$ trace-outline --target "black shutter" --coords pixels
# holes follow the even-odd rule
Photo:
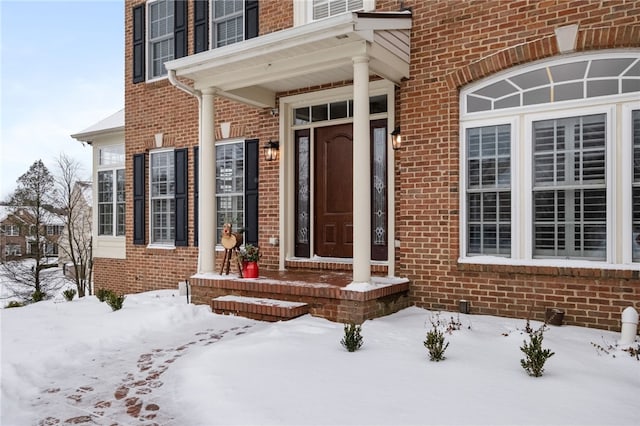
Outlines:
[[[133,83],[143,82],[145,79],[145,5],[143,4],[133,7]]]
[[[245,39],[253,38],[258,36],[259,32],[259,12],[258,8],[259,0],[245,0]]]
[[[193,17],[194,23],[194,54],[208,50],[209,46],[209,0],[196,0],[194,4],[194,13]]]
[[[145,154],[135,154],[133,157],[133,175],[134,180],[133,185],[134,204],[133,209],[134,219],[133,240],[134,244],[145,244],[145,193]]]
[[[188,152],[185,147],[184,149],[175,149],[174,154],[175,182],[175,246],[188,246],[188,156]]]
[[[179,58],[187,56],[187,2],[184,0],[174,0],[174,58]]]
[[[193,147],[194,159],[194,204],[193,208],[194,214],[194,246],[198,246],[199,218],[199,147]]]
[[[245,141],[245,226],[244,239],[246,243],[250,243],[256,245],[258,244],[258,191],[259,182],[258,178],[259,168],[259,139],[253,139]]]

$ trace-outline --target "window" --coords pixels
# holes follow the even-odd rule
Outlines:
[[[100,148],[99,153],[97,179],[97,227],[99,236],[125,236],[125,183],[124,154],[124,145],[115,145],[106,147]]]
[[[222,227],[224,223],[232,223],[234,231],[245,227],[244,209],[244,193],[245,187],[244,178],[245,174],[244,159],[244,141],[235,142],[216,145],[216,188],[217,222],[216,241],[220,242],[222,234]]]
[[[16,225],[3,225],[3,230],[5,235],[8,236],[19,236],[19,227]]]
[[[62,227],[63,226],[55,225],[47,225],[46,227],[46,231],[47,235],[60,235]]]
[[[604,115],[589,116],[539,121],[533,123],[533,166],[534,256],[599,259],[604,261],[606,253],[606,201],[605,156],[606,128]]]
[[[353,11],[362,10],[364,5],[364,0],[313,0],[313,20],[321,19],[348,11]]]
[[[468,239],[467,254],[480,254],[509,255],[511,248],[511,156],[510,152],[511,138],[511,131],[509,125],[468,128],[466,137],[468,182],[467,187],[467,235]]]
[[[584,267],[591,262],[598,267],[605,263],[623,265],[640,262],[640,106],[637,101],[640,90],[640,55],[611,51],[561,58],[525,66],[473,85],[461,91],[461,229],[461,261],[468,261]],[[474,260],[485,255],[485,260]]]
[[[5,255],[8,256],[21,256],[21,247],[19,244],[9,243],[5,246]]]
[[[174,58],[174,4],[173,0],[159,0],[149,3],[148,10],[148,74],[150,79],[159,78],[167,74],[164,63]]]
[[[175,210],[175,184],[174,151],[169,151],[151,152],[150,179],[150,188],[151,244],[174,244],[174,240],[175,230],[174,226]]]
[[[244,40],[244,4],[243,0],[214,0],[212,22],[214,46],[220,47],[239,42]]]

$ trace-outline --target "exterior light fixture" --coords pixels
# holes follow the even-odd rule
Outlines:
[[[400,128],[398,125],[391,133],[391,141],[392,147],[395,151],[401,147],[401,137]]]
[[[279,147],[279,142],[277,141],[273,141],[269,140],[263,147],[265,157],[266,161],[273,161],[278,159]]]

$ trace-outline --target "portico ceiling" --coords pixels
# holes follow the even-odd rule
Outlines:
[[[168,71],[191,80],[194,89],[216,88],[217,94],[257,107],[274,107],[277,93],[339,81],[353,79],[353,57],[368,56],[370,74],[382,77],[396,83],[409,76],[411,14],[407,12],[387,12],[369,13],[355,12],[340,15],[272,33],[230,45],[171,61],[165,64]]]

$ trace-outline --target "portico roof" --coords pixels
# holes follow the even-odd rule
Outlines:
[[[275,107],[276,93],[340,81],[353,79],[352,58],[360,56],[368,56],[370,73],[398,83],[409,74],[411,14],[407,12],[376,12],[372,13],[352,12],[264,35],[237,43],[188,56],[165,63],[168,71],[192,80],[194,89],[216,88],[219,95],[258,107]]]

